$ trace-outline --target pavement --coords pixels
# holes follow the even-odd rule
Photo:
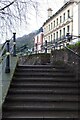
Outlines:
[[[16,57],[10,56],[11,60],[10,58],[11,65],[10,63],[10,73],[5,73],[5,67],[6,63],[5,65],[6,61],[5,63],[6,59],[3,60],[3,62],[0,62],[0,120],[1,120],[2,114],[2,103],[4,102],[8,89],[13,76],[14,72],[15,69],[17,64],[18,58]]]

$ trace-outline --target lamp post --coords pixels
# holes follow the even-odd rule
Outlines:
[[[57,49],[58,44],[55,40],[55,48]]]
[[[13,33],[13,56],[16,56],[16,33]]]
[[[72,38],[72,34],[71,36],[69,32],[66,34],[66,38],[68,42],[70,42]]]
[[[45,42],[45,53],[47,53],[47,39]]]
[[[37,43],[35,44],[36,48],[36,55],[37,53]]]
[[[6,43],[7,43],[6,50],[6,56],[7,54],[6,62],[5,73],[10,73],[10,48],[9,44],[10,40],[7,40]]]

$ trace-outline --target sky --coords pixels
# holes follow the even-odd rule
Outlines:
[[[28,16],[30,19],[28,21],[28,25],[26,26],[23,24],[20,28],[19,30],[18,28],[17,37],[22,36],[25,34],[27,34],[31,32],[40,28],[47,19],[48,17],[47,10],[48,8],[52,8],[53,12],[53,15],[60,7],[61,9],[62,4],[63,6],[63,1],[65,0],[37,0],[35,1],[39,2],[38,9],[37,13],[36,11],[30,11],[30,15],[29,13]]]
[[[52,8],[53,12],[53,14],[62,6],[63,0],[40,0],[39,4],[40,3],[38,10],[37,15],[34,19],[34,20],[33,22],[33,18],[31,22],[33,25],[35,22],[35,28],[33,27],[32,29],[38,28],[39,27],[45,22],[48,16],[47,11],[48,8]],[[61,1],[62,1],[62,2],[61,3]]]
[[[53,14],[62,7],[63,3],[64,3],[64,0],[33,0],[35,1],[39,4],[37,6],[38,10],[37,11],[29,9],[29,13],[27,13],[27,18],[28,16],[27,22],[27,26],[24,22],[20,27],[17,25],[16,25],[13,27],[17,29],[12,32],[16,32],[16,37],[21,37],[26,34],[30,34],[29,33],[38,29],[41,27],[42,27],[43,23],[48,19],[48,11],[47,13],[48,8],[52,8],[53,12],[52,10],[53,13],[51,14]],[[0,42],[4,43],[2,42],[5,42],[6,39],[10,39],[12,35],[13,34],[7,33],[6,38],[5,37],[3,41],[3,38],[1,42],[0,40]],[[65,0],[65,1],[69,1],[70,0]]]

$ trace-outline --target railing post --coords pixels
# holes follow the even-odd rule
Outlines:
[[[7,40],[6,43],[7,43],[6,50],[6,56],[7,54],[6,62],[5,73],[10,73],[10,51],[9,42],[11,41]]]
[[[16,56],[16,33],[13,33],[13,46],[14,44],[13,49],[13,56]]]
[[[45,53],[47,53],[47,39],[45,42]]]
[[[57,42],[55,42],[55,49],[57,49]]]

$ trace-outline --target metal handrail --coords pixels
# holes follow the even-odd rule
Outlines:
[[[65,47],[65,48],[74,54],[79,57],[80,60],[80,55],[78,53],[66,46]]]
[[[0,53],[1,51],[0,56],[0,62],[1,64],[6,57],[6,63],[5,72],[8,73],[10,72],[10,56],[13,52],[13,56],[17,55],[16,54],[16,43],[15,38],[16,40],[15,35],[17,33],[13,33],[13,36],[10,40],[6,40],[6,42],[2,45],[1,49]],[[13,45],[12,44],[13,41]],[[12,39],[13,37],[13,40]]]

